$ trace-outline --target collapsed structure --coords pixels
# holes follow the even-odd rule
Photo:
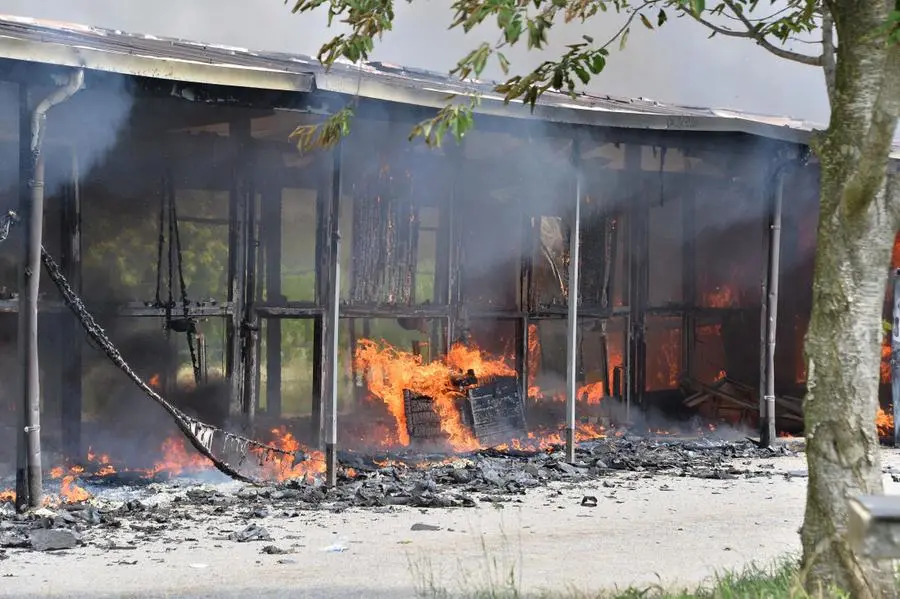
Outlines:
[[[251,437],[288,421],[310,447],[324,447],[332,473],[336,446],[371,447],[441,444],[458,449],[514,443],[565,424],[571,444],[581,424],[595,432],[657,413],[670,419],[697,412],[711,422],[798,431],[804,382],[802,340],[809,315],[819,171],[805,148],[812,128],[800,121],[605,97],[546,94],[534,109],[504,103],[485,85],[382,64],[336,65],[327,72],[311,59],[3,16],[0,20],[0,208],[17,210],[31,176],[29,127],[36,103],[78,72],[84,87],[49,110],[43,135],[44,248],[59,261],[61,274],[147,385],[202,422]],[[86,451],[82,428],[99,419],[135,432],[146,423],[128,417],[136,391],[110,371],[107,356],[90,350],[79,322],[48,279],[42,279],[39,305],[42,418],[45,439],[74,461]],[[476,129],[461,143],[434,149],[407,139],[410,127],[434,114],[450,94],[483,94]],[[15,365],[17,268],[23,255],[12,238],[0,247],[1,326],[6,373],[23,371]],[[351,134],[333,149],[303,154],[288,140],[292,132],[342,108],[357,98]],[[12,412],[24,410],[15,376],[1,381]]]

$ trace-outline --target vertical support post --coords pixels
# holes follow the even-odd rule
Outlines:
[[[579,139],[574,139],[573,144],[572,164],[575,171],[575,184],[574,188],[575,204],[571,223],[569,258],[567,327],[567,394],[566,417],[566,461],[574,463],[575,453],[576,404],[578,368],[577,360],[578,340],[578,310],[580,265],[579,261],[580,239],[582,182]]]
[[[452,194],[448,192],[443,197],[439,212],[439,225],[436,237],[436,253],[434,283],[432,302],[436,306],[447,306],[446,315],[449,316],[449,309],[450,229],[451,225],[449,208],[452,200]],[[433,360],[438,356],[445,353],[442,341],[442,334],[446,337],[448,318],[433,318],[431,322],[431,329],[429,359]]]
[[[26,176],[20,182],[20,214],[24,223],[24,247],[20,278],[20,291],[18,309],[18,341],[23,393],[21,409],[24,417],[24,426],[19,430],[25,441],[25,472],[17,472],[17,492],[23,488],[27,504],[22,503],[17,493],[17,503],[22,506],[36,507],[40,505],[42,494],[42,465],[40,427],[40,373],[38,347],[38,302],[40,277],[44,195],[43,189],[44,175],[44,157],[41,151],[41,132],[33,130],[32,116],[28,108],[28,95],[26,91],[20,95],[20,173]]]
[[[768,293],[766,310],[768,325],[766,339],[766,363],[765,418],[761,425],[761,445],[765,447],[770,446],[776,436],[775,423],[775,357],[777,326],[778,292],[779,288],[780,268],[781,230],[783,206],[784,171],[785,166],[781,165],[776,172],[774,184],[774,197],[772,205],[770,222],[769,261],[767,280]]]
[[[760,339],[759,352],[758,411],[758,424],[761,432],[765,425],[766,415],[766,385],[767,363],[768,313],[767,315],[768,294],[769,262],[767,259],[760,274],[761,281],[760,288],[760,327],[759,331]],[[764,169],[760,184],[760,202],[770,209],[766,211],[765,218],[761,221],[762,249],[763,255],[768,257],[771,251],[771,233],[770,226],[771,206],[770,189],[769,185],[771,174],[771,169]]]
[[[460,236],[462,217],[462,211],[458,204],[463,195],[461,188],[462,166],[464,162],[464,147],[457,144],[448,146],[447,150],[450,160],[453,173],[449,197],[447,243],[448,260],[447,277],[448,305],[449,316],[447,320],[446,347],[447,354],[457,339],[457,331],[460,318],[461,290],[461,279],[460,274],[461,252]]]
[[[535,246],[535,239],[532,215],[523,211],[521,232],[522,238],[520,247],[522,248],[520,277],[519,282],[519,309],[523,316],[518,322],[517,330],[516,357],[521,396],[525,400],[528,396],[529,380],[532,374],[529,370],[529,317],[533,309],[533,294],[532,290],[533,270],[533,261]]]
[[[325,309],[331,300],[331,264],[329,235],[332,228],[332,222],[340,217],[340,213],[332,213],[333,207],[331,188],[333,179],[334,158],[331,167],[328,171],[323,163],[320,169],[321,174],[317,186],[316,212],[317,218],[316,249],[316,306]],[[326,314],[322,313],[316,316],[314,321],[313,340],[313,391],[311,415],[311,438],[314,445],[320,447],[324,444],[325,410],[323,405],[326,395],[326,384],[325,371],[327,367],[328,355],[326,336]]]
[[[244,119],[230,123],[230,141],[235,147],[235,161],[229,207],[228,300],[232,306],[233,312],[227,324],[226,376],[230,382],[231,402],[231,410],[233,414],[244,414],[244,400],[242,391],[244,380],[244,366],[242,358],[242,342],[245,311],[245,283],[247,263],[247,180],[247,171],[245,163],[247,159],[249,142],[251,138],[251,127],[249,119]]]
[[[340,249],[341,245],[339,219],[342,190],[342,163],[343,143],[339,142],[334,151],[334,166],[332,174],[331,203],[332,207],[331,212],[334,216],[331,220],[329,257],[330,263],[330,294],[326,315],[325,331],[326,365],[324,374],[326,395],[324,404],[326,415],[325,440],[326,470],[326,484],[333,487],[337,481],[337,459],[336,452],[338,397],[338,372],[337,365],[339,353],[339,333],[340,273]]]
[[[634,183],[642,169],[642,146],[635,144],[627,144],[625,148],[625,175],[628,179],[624,188],[632,208],[629,214],[629,247],[629,334],[628,341],[629,371],[629,404],[642,403],[646,379],[646,356],[645,323],[647,288],[647,233],[648,207],[642,188]]]
[[[28,365],[27,358],[21,365],[18,379],[19,387],[21,391],[20,400],[16,408],[16,508],[21,511],[37,502],[30,501],[29,444],[27,430],[30,410]],[[31,227],[29,218],[31,194],[30,187],[33,166],[31,149],[30,94],[26,84],[19,84],[19,189],[20,217],[24,219],[26,227]],[[23,310],[23,304],[26,298],[24,277],[27,268],[23,265],[19,267],[19,284],[20,288],[17,333],[18,352],[21,359],[25,359],[29,334],[23,324],[23,316],[27,310]],[[22,235],[22,253],[27,252],[28,235]]]
[[[894,429],[893,434],[895,447],[900,447],[900,269],[896,269],[893,274],[892,281],[893,300],[892,313],[891,363],[892,407],[894,419]]]
[[[243,388],[242,411],[246,419],[246,424],[252,425],[255,419],[255,413],[258,400],[259,346],[259,318],[255,308],[258,297],[257,292],[259,233],[259,204],[254,188],[250,184],[247,191],[246,265],[245,270],[244,307],[241,356],[243,361]]]
[[[62,315],[62,361],[61,439],[63,454],[66,458],[73,461],[81,457],[82,405],[82,340],[78,320],[69,312]],[[70,284],[77,293],[81,292],[82,283],[81,254],[81,217],[80,172],[77,150],[73,144],[71,151],[71,173],[72,181],[63,197],[62,216],[62,240],[61,267]]]
[[[282,250],[282,189],[280,184],[267,188],[263,201],[263,212],[265,247],[266,297],[268,302],[283,303],[286,299],[282,294],[282,277],[281,272]],[[274,416],[280,416],[282,411],[281,382],[282,372],[282,320],[277,318],[269,318],[266,328],[266,349],[267,379],[266,386],[267,412]]]
[[[693,353],[694,347],[696,296],[696,246],[695,197],[691,195],[682,195],[682,262],[683,266],[682,279],[682,295],[684,309],[682,331],[682,367],[688,377],[693,376]]]

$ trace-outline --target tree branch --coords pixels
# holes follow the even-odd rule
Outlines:
[[[718,26],[702,18],[689,10],[685,11],[697,21],[717,34],[732,37],[751,39],[760,46],[774,55],[784,59],[811,66],[823,66],[823,56],[812,56],[784,49],[775,45],[767,39],[764,34],[760,34],[740,9],[732,0],[723,0],[724,5],[730,9],[745,28],[744,32]]]

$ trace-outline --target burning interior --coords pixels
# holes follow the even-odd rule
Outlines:
[[[350,136],[334,149],[301,154],[289,140],[293,130],[344,104],[349,97],[327,91],[292,92],[171,80],[85,69],[85,88],[49,112],[44,139],[45,192],[44,245],[101,326],[142,379],[186,413],[204,422],[291,450],[308,448],[303,461],[285,457],[267,463],[267,476],[280,479],[324,471],[329,421],[326,399],[336,387],[338,446],[342,451],[456,453],[487,447],[527,449],[562,443],[566,421],[567,335],[571,243],[576,201],[580,203],[577,334],[574,357],[577,439],[617,434],[698,434],[720,427],[757,430],[767,371],[765,352],[772,251],[779,251],[774,377],[778,432],[801,433],[804,374],[802,342],[809,313],[818,188],[816,164],[775,168],[800,152],[799,144],[736,131],[677,131],[679,120],[659,109],[670,130],[637,127],[633,120],[578,125],[484,114],[462,144],[432,148],[408,139],[409,128],[432,111],[410,103],[361,98]],[[166,416],[89,340],[47,276],[41,279],[39,336],[42,430],[47,465],[62,480],[74,465],[108,473],[171,474],[209,467],[205,458],[195,455]],[[66,67],[8,58],[0,62],[0,209],[18,208],[22,125],[35,99],[45,96]],[[17,229],[0,247],[0,361],[5,372],[0,426],[13,428],[21,394],[17,389]],[[778,193],[781,237],[775,250],[770,241]],[[329,314],[339,296],[337,335],[329,335]],[[12,462],[13,442],[0,446],[0,462]]]

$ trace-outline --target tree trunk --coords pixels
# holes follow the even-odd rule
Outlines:
[[[808,588],[812,591],[834,585],[852,592],[854,598],[881,597],[892,584],[890,569],[880,573],[878,565],[859,562],[848,546],[845,536],[848,497],[862,494],[881,494],[883,490],[878,438],[874,423],[878,405],[878,384],[882,327],[881,316],[893,231],[885,214],[874,208],[851,225],[837,216],[820,221],[814,283],[814,306],[806,340],[808,367],[808,391],[804,404],[809,478],[805,518],[801,534]],[[823,186],[822,193],[835,193]]]
[[[815,150],[821,162],[820,208],[813,292],[813,308],[805,345],[808,365],[808,391],[804,403],[806,440],[809,477],[805,518],[801,532],[805,584],[812,593],[839,587],[858,599],[896,596],[891,565],[856,557],[846,540],[847,502],[854,495],[884,493],[875,418],[877,413],[882,309],[892,246],[898,224],[894,177],[888,190],[886,172],[892,137],[897,125],[900,53],[873,34],[886,19],[889,5],[882,0],[835,0],[830,3],[839,41],[830,127]]]

